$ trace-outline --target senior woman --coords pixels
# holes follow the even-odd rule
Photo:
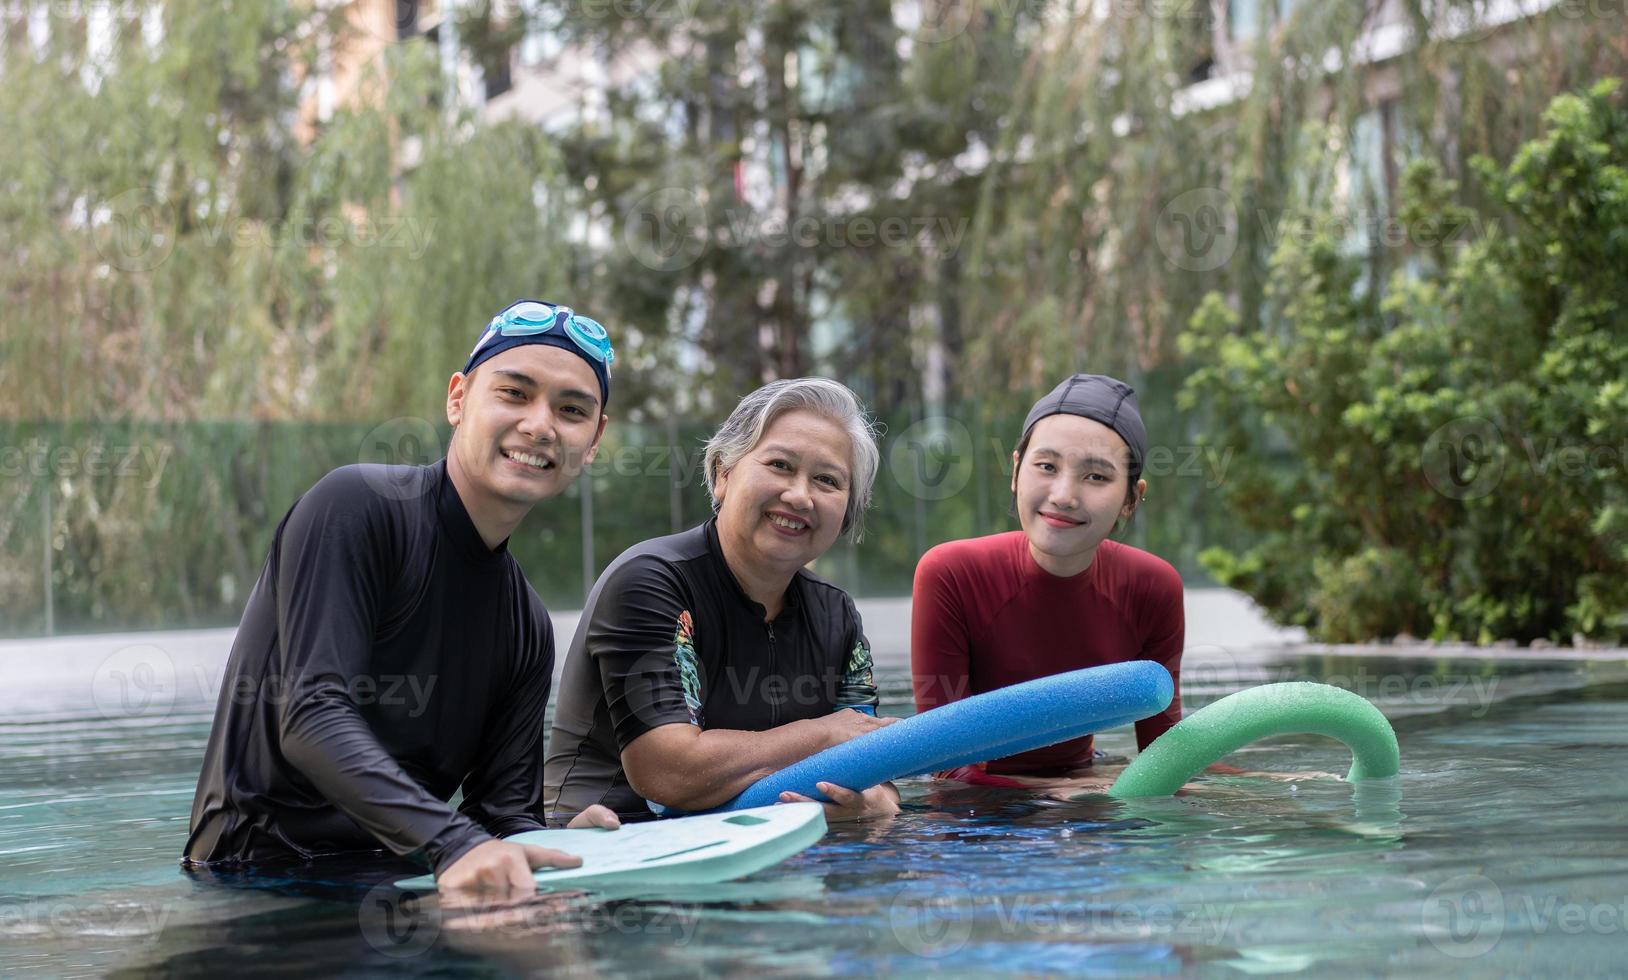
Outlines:
[[[648,819],[663,809],[704,810],[723,804],[763,776],[892,721],[877,717],[871,655],[855,605],[845,592],[805,569],[845,532],[857,537],[880,462],[874,432],[856,395],[835,380],[807,378],[776,381],[747,395],[705,447],[704,473],[715,516],[697,528],[639,543],[618,557],[595,583],[565,662],[546,763],[542,818],[557,827],[595,803],[609,806],[625,821]],[[828,820],[897,812],[898,793],[889,783],[860,792],[825,783]],[[783,793],[783,803],[804,798]]]

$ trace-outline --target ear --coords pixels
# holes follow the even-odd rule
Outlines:
[[[1139,479],[1131,496],[1131,501],[1122,507],[1122,517],[1129,518],[1135,513],[1145,496],[1147,485],[1146,479]]]
[[[1010,490],[1015,495],[1017,487],[1018,468],[1020,459],[1018,452],[1014,451],[1012,455],[1012,475],[1010,483]]]
[[[596,433],[584,457],[584,468],[594,461],[608,422],[608,415],[602,414],[599,421]]]
[[[461,424],[465,400],[470,386],[469,377],[460,372],[455,372],[450,379],[447,392],[445,409],[448,422],[455,427]]]
[[[713,480],[712,496],[719,505],[723,503],[729,476],[731,472],[731,468],[721,468]]]

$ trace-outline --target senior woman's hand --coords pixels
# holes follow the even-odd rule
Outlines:
[[[818,723],[823,727],[826,747],[834,747],[859,736],[894,723],[901,719],[890,717],[879,717],[849,708],[832,712],[819,719]]]
[[[897,789],[890,783],[884,783],[861,792],[857,792],[828,782],[819,782],[815,786],[832,801],[823,803],[827,823],[834,823],[881,816],[890,816],[899,812],[899,797]],[[814,802],[810,797],[790,791],[780,793],[779,803]]]

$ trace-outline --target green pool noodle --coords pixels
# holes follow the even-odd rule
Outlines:
[[[1286,682],[1265,685],[1231,694],[1190,715],[1162,735],[1124,770],[1109,790],[1110,797],[1127,798],[1172,795],[1200,770],[1243,746],[1267,736],[1286,734],[1319,734],[1338,739],[1351,749],[1354,758],[1347,777],[1349,781],[1390,777],[1399,771],[1399,748],[1394,731],[1382,712],[1357,694],[1324,683]]]

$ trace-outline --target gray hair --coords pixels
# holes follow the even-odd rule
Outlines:
[[[851,468],[849,494],[842,530],[856,542],[862,538],[864,512],[868,508],[880,462],[876,428],[856,395],[847,386],[825,377],[774,380],[743,397],[723,425],[706,443],[704,458],[704,477],[714,513],[722,506],[715,492],[717,477],[732,468],[757,445],[766,429],[780,416],[794,410],[809,410],[832,420],[847,430],[851,446]]]

